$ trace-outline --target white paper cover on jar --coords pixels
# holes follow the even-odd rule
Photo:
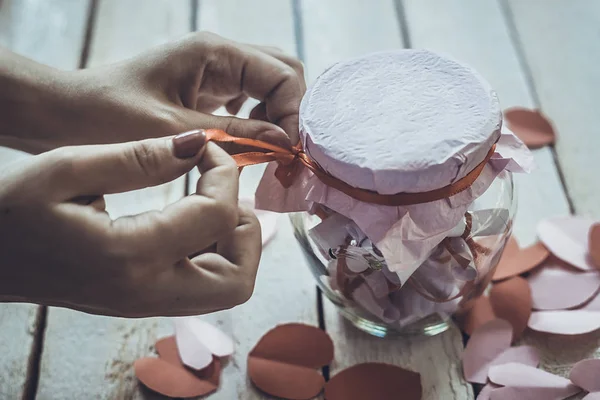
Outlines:
[[[495,153],[475,183],[468,189],[450,198],[428,203],[395,207],[362,202],[324,184],[305,167],[290,188],[284,189],[274,175],[277,164],[271,163],[267,168],[256,192],[256,208],[282,212],[309,211],[317,202],[353,220],[382,252],[391,270],[397,272],[403,284],[430,252],[460,220],[471,203],[486,191],[496,177],[505,169],[514,172],[529,172],[533,166],[533,159],[527,147],[506,128],[501,128],[501,110],[495,91],[474,70],[451,59],[426,50],[397,50],[372,54],[336,64],[322,74],[304,96],[300,109],[300,134],[305,152],[327,172],[353,186],[386,194],[423,192],[443,187],[463,177],[484,160],[491,146],[496,142]]]

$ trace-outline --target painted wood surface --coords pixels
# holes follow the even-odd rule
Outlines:
[[[85,28],[89,1],[47,0],[5,0],[0,3],[0,44],[18,53],[35,60],[58,68],[71,69],[77,68],[80,54],[84,41]],[[43,309],[35,305],[23,304],[0,304],[0,379],[0,398],[5,399],[21,398],[28,390],[27,381],[31,368],[31,354],[37,336],[41,334],[38,326],[39,316]],[[0,168],[10,163],[29,156],[28,154],[0,147]]]
[[[165,318],[123,319],[94,316],[70,310],[51,307],[48,312],[37,399],[123,399],[152,398],[156,396],[140,386],[134,376],[132,365],[134,360],[149,353],[157,338],[172,332],[171,322]],[[135,0],[101,0],[98,5],[89,56],[89,67],[110,63],[132,56],[153,46],[181,36],[190,31],[191,11],[190,2],[161,0],[146,1],[142,4]],[[179,179],[173,183],[129,193],[106,196],[107,208],[112,218],[161,208],[184,196],[184,179]]]
[[[277,236],[264,248],[253,296],[247,303],[229,310],[212,314],[205,317],[232,336],[236,344],[236,350],[229,364],[223,371],[222,385],[218,392],[211,397],[219,400],[240,399],[244,400],[270,398],[257,391],[249,381],[246,370],[247,356],[262,335],[278,324],[290,322],[301,322],[318,326],[318,315],[315,283],[306,265],[300,249],[294,238],[290,222],[286,216],[279,216]],[[289,54],[296,55],[292,2],[285,0],[263,0],[250,2],[241,0],[199,0],[197,28],[214,32],[229,39],[245,43],[277,47]],[[240,179],[240,196],[252,198],[265,166],[245,167]],[[240,117],[246,116],[255,101],[249,101],[240,113]],[[197,172],[190,175],[190,191],[194,190],[198,176]],[[222,109],[216,114],[227,115]]]
[[[370,336],[356,329],[339,316],[334,306],[324,298],[324,316],[326,329],[335,343],[336,357],[330,371],[331,376],[344,369],[361,362],[374,361],[391,363],[420,373],[423,387],[423,399],[473,399],[472,387],[463,380],[459,359],[463,348],[462,337],[458,329],[453,327],[448,331],[435,337],[425,338],[399,338],[381,339]],[[396,9],[393,1],[366,2],[357,0],[351,2],[340,0],[323,2],[315,0],[306,0],[301,3],[304,37],[303,41],[307,72],[312,81],[327,67],[337,61],[374,51],[404,47],[402,36],[402,27],[396,17]]]

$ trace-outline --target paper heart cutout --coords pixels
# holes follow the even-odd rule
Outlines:
[[[151,357],[147,357],[139,359],[134,362],[134,371],[137,378],[146,386],[150,389],[156,392],[169,397],[182,398],[203,396],[215,391],[218,385],[208,380],[198,378],[194,373],[181,366],[177,366],[163,359]]]
[[[537,231],[538,237],[554,256],[581,270],[587,271],[596,269],[588,255],[589,241],[589,233],[594,221],[590,219],[577,216],[563,216],[550,218],[543,220],[538,224]]]
[[[500,388],[501,386],[488,382],[482,389],[479,393],[476,399],[477,400],[490,400],[491,393],[496,389]]]
[[[511,241],[512,237],[507,244],[507,248],[500,260],[497,266],[494,274],[492,280],[497,281],[502,280],[525,273],[538,266],[548,257],[550,253],[546,247],[540,242],[526,248],[515,251],[514,246],[517,241]]]
[[[596,268],[600,269],[600,223],[595,223],[590,229],[589,233],[588,242],[589,243],[588,248],[589,255],[592,261]]]
[[[210,324],[196,317],[181,317],[174,320],[175,328],[175,335],[177,346],[181,359],[185,365],[198,370],[206,368],[213,361],[213,354],[218,357],[230,356],[233,352],[233,342],[227,335],[217,328]]]
[[[271,211],[255,209],[255,203],[253,198],[239,198],[239,205],[249,208],[253,211],[260,223],[261,229],[262,243],[264,247],[268,243],[273,239],[278,229],[277,221],[278,223],[279,214]]]
[[[538,148],[548,145],[554,144],[556,136],[554,128],[548,118],[542,114],[539,110],[535,110],[519,107],[514,107],[504,111],[504,119],[509,129],[522,141],[531,149]]]
[[[575,364],[571,370],[569,378],[574,384],[589,392],[600,392],[600,359],[586,359]]]
[[[420,400],[422,396],[422,390],[420,374],[393,365],[381,363],[362,363],[348,368],[335,375],[325,386],[325,399],[330,400],[361,400],[365,399],[394,400],[401,398],[405,400]]]
[[[264,392],[274,396],[289,399],[310,399],[320,393],[325,383],[323,376],[315,370],[330,363],[333,358],[333,343],[327,333],[316,327],[302,324],[293,323],[278,326],[265,334],[250,353],[248,357],[248,373],[253,384]]]
[[[510,388],[512,390],[505,390],[499,389],[492,392],[491,399],[537,399],[541,400],[554,399],[565,399],[578,393],[582,390],[571,383],[568,379],[555,375],[534,367],[517,363],[498,364],[488,370],[488,376],[491,382]],[[513,394],[513,397],[506,397],[507,393]],[[524,395],[528,393],[529,398]]]
[[[174,335],[165,337],[158,340],[155,344],[155,349],[160,358],[172,364],[177,365],[184,365],[180,357],[177,346],[175,336]]]
[[[600,392],[594,392],[586,395],[582,400],[600,400]]]
[[[493,361],[509,347],[512,341],[512,336],[513,328],[509,322],[501,319],[495,319],[483,325],[474,331],[466,345],[462,357],[463,371],[465,379],[469,382],[485,384],[487,381],[488,370]]]
[[[508,348],[494,359],[490,364],[490,366],[500,365],[510,363],[517,363],[535,367],[539,366],[540,358],[540,354],[537,348],[530,345],[521,345],[523,346],[510,347]]]
[[[473,301],[472,307],[465,313],[458,317],[459,324],[463,332],[470,335],[479,327],[492,320],[496,319],[489,297],[482,295]]]
[[[600,272],[595,271],[583,272],[567,267],[563,266],[558,263],[546,263],[544,266],[532,272],[527,279],[531,288],[531,294],[533,301],[532,305],[535,310],[555,310],[566,309],[576,307],[585,303],[597,293],[600,288]]]
[[[513,341],[519,339],[527,327],[528,322],[531,314],[532,304],[532,300],[531,293],[528,282],[523,278],[516,276],[505,281],[494,284],[491,289],[489,295],[491,304],[495,315],[499,318],[510,322],[513,328]]]
[[[599,292],[586,303],[580,307],[576,308],[578,310],[592,311],[596,311],[600,312],[600,292]]]
[[[180,357],[177,346],[175,336],[170,336],[159,339],[155,344],[155,347],[160,359],[164,360],[174,365],[186,368]],[[221,369],[221,363],[219,359],[213,356],[212,364],[201,370],[191,370],[192,373],[199,378],[207,380],[217,386],[219,385]]]
[[[490,400],[550,400],[548,399],[559,400],[571,398],[571,395],[565,395],[563,391],[551,388],[525,387],[502,387],[492,391],[490,394]]]
[[[581,309],[575,310],[538,311],[532,313],[528,323],[529,328],[536,331],[564,335],[576,335],[588,333],[600,329],[600,312],[596,311],[590,311]]]

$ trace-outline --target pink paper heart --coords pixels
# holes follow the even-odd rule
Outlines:
[[[490,367],[509,363],[517,363],[535,367],[539,366],[540,358],[539,351],[535,347],[528,345],[522,345],[524,346],[511,347],[507,349],[499,355],[490,363]]]
[[[225,334],[220,330],[212,325],[196,317],[183,317],[175,319],[175,337],[180,357],[184,364],[191,368],[198,369],[202,369],[208,366],[212,361],[213,354],[218,357],[230,356],[233,352],[233,341]]]
[[[510,323],[501,319],[494,319],[477,328],[470,337],[462,356],[463,369],[464,377],[468,382],[485,384],[487,381],[488,370],[496,358],[510,347],[512,340],[513,329]]]
[[[491,382],[488,382],[482,389],[478,395],[476,399],[477,400],[490,400],[491,393],[495,390],[501,387]]]
[[[600,359],[588,359],[577,362],[572,369],[569,377],[572,382],[578,386],[589,392],[600,392]]]
[[[532,304],[534,309],[541,310],[558,310],[576,307],[584,303],[592,297],[600,288],[600,272],[580,272],[566,268],[557,264],[548,264],[534,271],[527,279],[531,288]]]
[[[575,335],[588,333],[600,329],[600,312],[596,311],[589,311],[581,309],[579,310],[569,310],[543,311],[533,312],[528,322],[528,327],[533,330],[543,332],[566,335]]]
[[[503,387],[493,390],[490,394],[490,400],[560,400],[570,398],[572,395],[565,395],[564,392],[551,388],[527,387]]]
[[[575,216],[565,216],[563,217],[556,217],[542,220],[537,227],[537,233],[539,238],[552,254],[573,266],[583,270],[596,270],[588,255],[588,238],[590,229],[594,221],[586,218]]]
[[[582,400],[600,400],[600,392],[594,392],[586,395]]]
[[[582,306],[577,308],[577,309],[589,311],[599,311],[600,313],[600,292],[599,292],[590,300],[585,304]]]
[[[534,367],[517,363],[508,363],[494,366],[489,369],[488,376],[491,381],[496,384],[508,387],[511,390],[493,391],[491,395],[491,399],[509,399],[513,400],[520,399],[542,400],[555,399],[565,399],[578,393],[582,390],[571,383],[568,379],[555,375]],[[513,394],[513,397],[507,397],[507,393]]]

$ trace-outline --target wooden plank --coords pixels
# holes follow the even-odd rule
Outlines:
[[[301,322],[318,326],[318,319],[315,284],[293,235],[291,224],[286,216],[280,216],[278,233],[271,243],[264,249],[253,296],[248,302],[231,310],[213,314],[207,317],[231,335],[236,343],[236,351],[230,364],[223,372],[223,384],[215,398],[222,399],[256,399],[269,398],[259,393],[249,382],[246,373],[247,355],[263,334],[278,324],[289,322]],[[241,0],[208,0],[199,2],[198,17],[198,29],[211,31],[233,40],[260,45],[275,46],[292,55],[296,54],[292,5],[289,0],[264,0],[249,2]],[[241,177],[240,196],[253,196],[265,166],[246,167]],[[198,174],[190,174],[191,191],[193,191]],[[245,107],[239,115],[247,115],[249,107]],[[221,110],[219,114],[227,114]]]
[[[536,104],[534,94],[530,91],[526,73],[523,69],[519,55],[512,40],[510,31],[497,0],[455,0],[443,2],[432,0],[407,0],[406,5],[406,17],[409,22],[411,39],[414,47],[425,47],[445,52],[472,65],[487,79],[498,92],[504,108],[517,105],[530,107]],[[544,148],[534,152],[538,169],[529,175],[515,175],[519,205],[515,225],[515,235],[522,245],[529,245],[536,241],[535,229],[541,219],[552,216],[569,214],[569,207],[550,148]],[[566,377],[573,362],[592,354],[599,344],[598,339],[584,340],[562,340],[529,332],[524,341],[533,344],[542,351],[542,368]],[[536,4],[542,8],[552,9],[557,2],[540,3],[516,1],[520,4]],[[540,41],[548,41],[547,36],[542,40],[540,35]]]
[[[599,103],[597,89],[600,85],[600,76],[598,69],[600,50],[598,31],[600,24],[600,2],[589,0],[577,0],[567,1],[551,0],[543,2],[510,0],[507,5],[507,11],[514,21],[519,42],[522,47],[525,61],[531,72],[531,78],[535,86],[541,108],[555,121],[559,134],[556,149],[568,192],[578,214],[584,214],[600,219],[600,187],[595,167],[600,151],[600,137],[596,129],[600,125]]]
[[[150,353],[153,344],[157,338],[172,332],[171,321],[165,318],[125,319],[95,316],[59,308],[49,308],[47,326],[42,356],[38,398],[49,399],[93,398],[98,399],[147,398],[155,396],[139,385],[133,374],[132,365],[135,359]],[[161,0],[146,1],[143,5],[134,0],[104,0],[99,3],[89,58],[91,66],[101,65],[132,56],[150,47],[180,36],[190,31],[191,9],[190,2]],[[154,209],[161,209],[166,205],[182,197],[184,193],[184,180],[180,179],[170,184],[118,195],[107,196],[107,209],[113,218]]]
[[[41,0],[5,0],[0,3],[0,44],[18,53],[38,61],[58,68],[71,69],[77,68],[84,38],[89,1]],[[37,335],[41,335],[37,322],[37,317],[40,310],[38,306],[26,304],[1,304],[0,309],[0,354],[2,354],[0,365],[0,398],[12,399],[22,397],[26,391],[27,380],[33,359],[31,353]],[[30,156],[25,153],[0,147],[0,166],[3,167],[10,163]]]
[[[463,347],[461,333],[455,327],[440,335],[428,338],[399,338],[381,339],[368,336],[346,323],[329,301],[324,300],[324,314],[326,330],[332,337],[336,346],[336,359],[331,368],[331,375],[357,363],[369,361],[377,361],[395,364],[421,373],[421,377],[424,390],[423,399],[473,399],[472,388],[462,380],[459,358]],[[368,52],[403,47],[401,31],[393,1],[366,2],[357,0],[351,1],[339,0],[324,2],[316,0],[306,0],[301,2],[304,31],[304,45],[306,57],[306,66],[309,76],[313,79],[332,63],[343,59],[360,55]]]

